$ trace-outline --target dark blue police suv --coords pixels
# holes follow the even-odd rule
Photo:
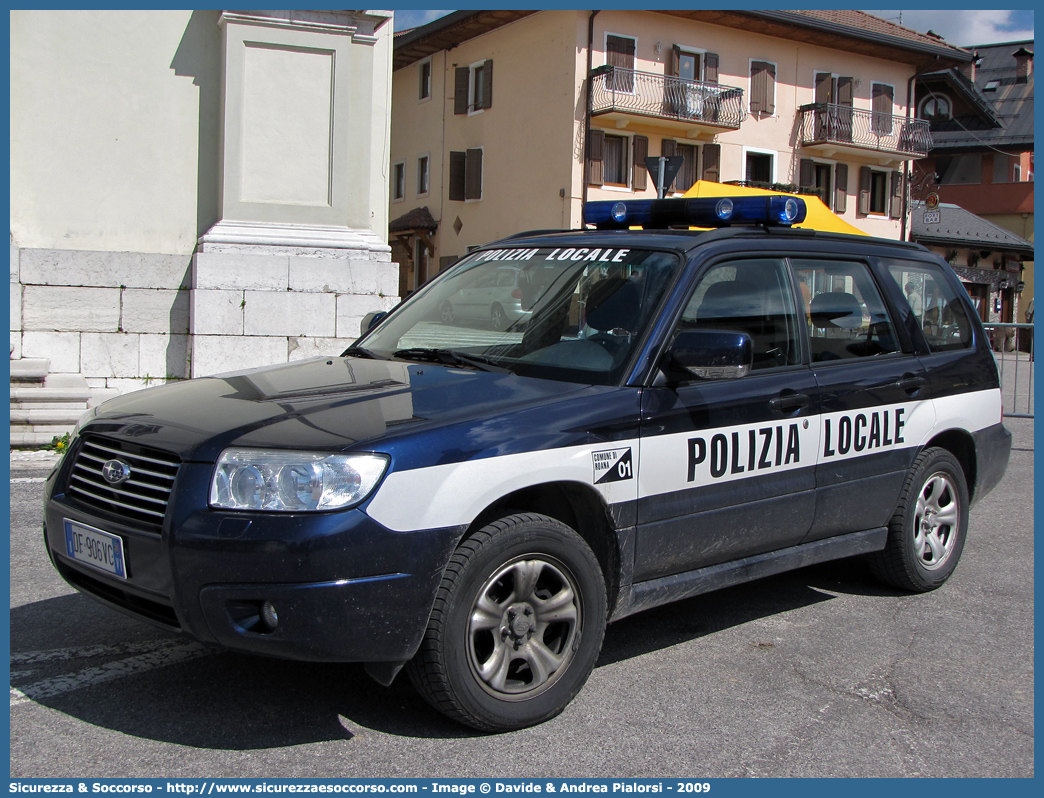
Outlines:
[[[588,204],[588,230],[516,236],[469,254],[386,315],[342,355],[188,381],[124,395],[89,412],[47,483],[45,537],[52,564],[73,587],[116,609],[227,649],[302,660],[363,663],[376,680],[388,685],[404,666],[421,695],[445,714],[481,730],[506,730],[538,723],[559,713],[584,685],[598,656],[606,623],[654,606],[812,563],[865,555],[881,580],[906,591],[927,591],[943,585],[958,563],[967,533],[969,507],[1002,479],[1010,452],[994,358],[969,298],[947,264],[914,244],[790,228],[805,215],[800,198],[747,198]],[[445,303],[507,269],[522,312],[460,321]],[[933,306],[910,307],[904,289],[910,282]]]

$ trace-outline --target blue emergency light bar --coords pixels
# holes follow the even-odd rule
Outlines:
[[[736,224],[789,226],[805,220],[807,211],[805,201],[794,196],[771,195],[767,196],[747,196],[618,201],[597,201],[587,203],[584,209],[584,222],[600,229],[623,229],[634,227],[649,229],[664,229],[674,227],[691,227],[714,228]]]

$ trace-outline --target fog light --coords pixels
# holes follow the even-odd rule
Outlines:
[[[278,616],[275,607],[271,602],[266,600],[261,604],[260,614],[261,620],[264,626],[270,631],[275,629],[278,624]]]

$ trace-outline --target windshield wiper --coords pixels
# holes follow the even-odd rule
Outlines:
[[[463,353],[448,349],[416,347],[398,350],[393,353],[393,357],[410,360],[420,360],[460,367],[469,367],[484,371],[504,373],[511,373],[511,370],[498,365],[492,360],[482,356]]]
[[[360,357],[368,359],[385,360],[390,359],[382,355],[379,355],[372,351],[363,347],[357,346],[351,346],[342,352],[340,356],[345,357],[351,356]]]

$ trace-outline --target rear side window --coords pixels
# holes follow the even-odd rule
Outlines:
[[[817,260],[793,260],[793,266],[803,298],[810,337],[812,362],[824,362],[877,356],[899,351],[897,337],[879,290],[865,263],[853,261]]]
[[[932,352],[959,350],[970,347],[973,341],[972,326],[963,303],[958,300],[955,290],[945,278],[942,267],[935,264],[910,261],[891,261],[887,271],[896,281],[906,297]]]
[[[798,364],[800,361],[799,337],[800,329],[792,292],[784,263],[776,258],[728,262],[711,268],[697,286],[684,312],[680,325],[681,329],[703,328],[747,333],[753,340],[754,370]]]

